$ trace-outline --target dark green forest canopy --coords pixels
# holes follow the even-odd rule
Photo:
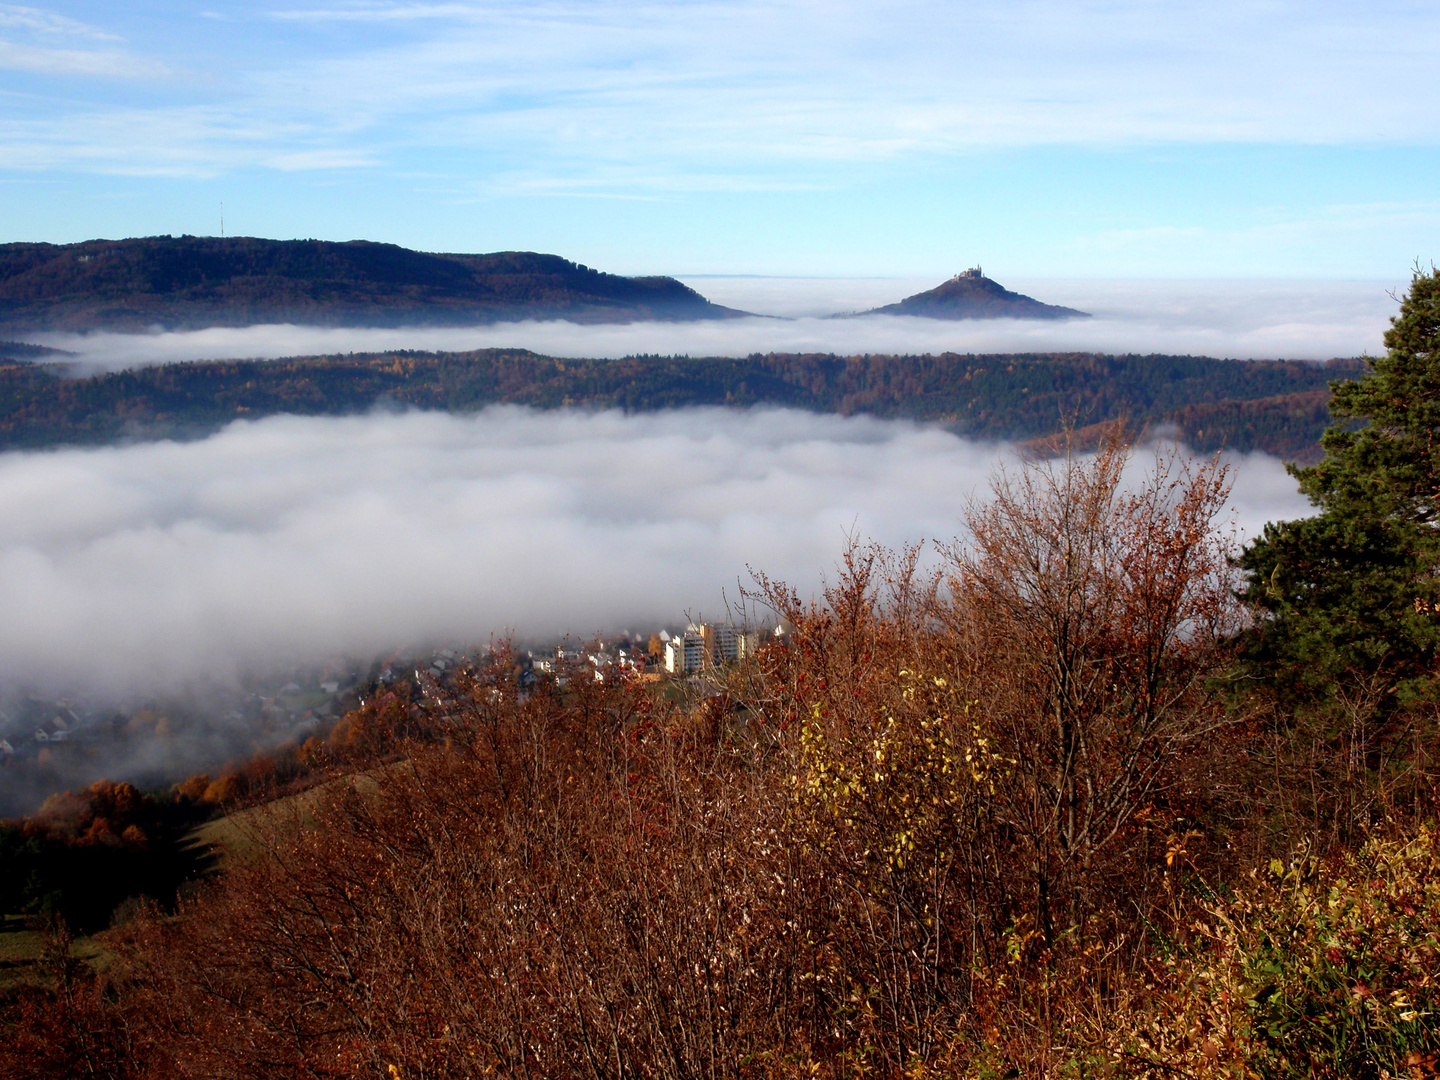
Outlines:
[[[520,350],[484,350],[462,353],[405,352],[168,365],[73,379],[60,366],[0,361],[0,449],[103,443],[125,438],[199,437],[231,421],[275,414],[346,415],[385,405],[467,412],[503,402],[545,409],[564,407],[615,408],[633,412],[696,406],[769,406],[940,422],[961,435],[989,439],[1020,440],[1050,435],[1067,423],[1080,427],[1121,418],[1135,424],[1172,425],[1197,449],[1265,450],[1308,461],[1318,455],[1318,439],[1327,421],[1328,380],[1362,373],[1363,361],[1238,361],[1186,356],[1118,356],[1081,353],[916,356],[773,354],[736,358],[635,357],[617,360],[551,358]]]
[[[1436,528],[1440,466],[1440,271],[1415,271],[1410,289],[1384,338],[1386,355],[1369,360],[1371,370],[1362,378],[1336,382],[1332,402],[1336,424],[1322,435],[1323,461],[1291,471],[1318,512],[1301,519],[1270,524],[1245,550],[1238,564],[1250,575],[1245,599],[1260,616],[1248,650],[1253,675],[1291,695],[1303,691],[1334,702],[1363,692],[1393,703],[1411,694],[1429,696],[1437,693],[1436,661],[1440,651],[1440,538]]]
[[[12,341],[0,341],[0,360],[43,360],[52,359],[56,361],[63,361],[68,354],[61,350],[34,344]]]

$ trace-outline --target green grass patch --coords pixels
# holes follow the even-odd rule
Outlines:
[[[0,917],[0,992],[28,983],[41,981],[40,963],[44,954],[44,935],[31,928],[30,920],[18,915]],[[111,954],[90,936],[74,939],[70,951],[71,956],[86,963],[92,970],[101,971],[108,965]]]

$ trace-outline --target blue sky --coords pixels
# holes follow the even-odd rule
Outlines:
[[[1440,50],[1440,6],[1433,3],[955,2],[392,3],[262,2],[241,4],[113,3],[0,4],[0,241],[218,231],[222,201],[229,233],[379,239],[431,250],[546,249],[620,273],[943,276],[979,261],[995,277],[1295,277],[1396,279],[1413,260],[1440,259],[1440,94],[1427,91]]]

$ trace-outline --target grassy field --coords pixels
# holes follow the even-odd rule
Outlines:
[[[37,965],[43,956],[44,940],[40,932],[29,928],[29,922],[23,915],[0,916],[0,993],[38,977]],[[109,961],[109,954],[100,944],[89,937],[76,939],[71,946],[71,956],[85,962],[98,971],[103,969]]]
[[[405,763],[399,762],[355,775],[339,777],[301,792],[235,811],[202,824],[191,833],[189,841],[192,845],[207,847],[213,851],[220,866],[228,859],[242,859],[257,853],[266,846],[267,838],[277,829],[283,829],[297,823],[303,828],[314,824],[314,809],[328,796],[339,792],[344,785],[363,793],[377,791],[379,778],[387,769],[398,768]]]

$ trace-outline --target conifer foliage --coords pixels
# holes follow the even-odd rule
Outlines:
[[[1249,655],[1257,675],[1292,690],[1307,688],[1324,697],[1337,679],[1380,677],[1385,695],[1401,701],[1427,684],[1440,637],[1440,594],[1434,570],[1440,565],[1440,533],[1436,532],[1440,478],[1440,272],[1418,270],[1385,337],[1386,356],[1370,360],[1370,372],[1360,379],[1334,382],[1330,408],[1334,421],[1322,440],[1325,457],[1317,466],[1290,469],[1319,512],[1311,518],[1269,525],[1238,561],[1251,578],[1244,597],[1261,618]]]

